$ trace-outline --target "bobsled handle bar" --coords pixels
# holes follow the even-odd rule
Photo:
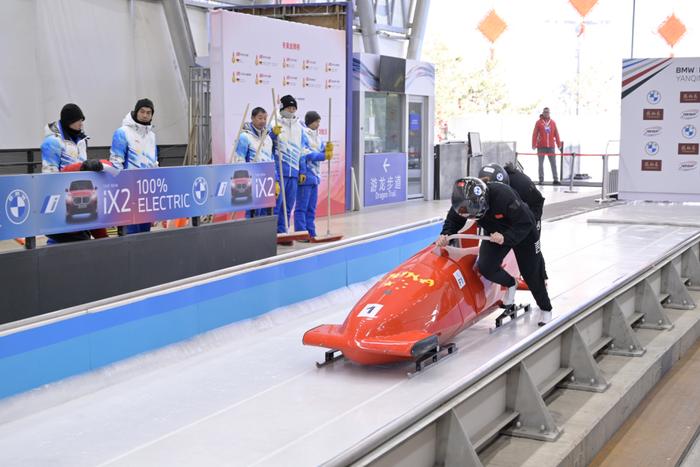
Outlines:
[[[451,240],[456,239],[477,240],[483,240],[488,241],[490,240],[490,236],[477,235],[473,234],[455,234],[447,236],[448,241]]]

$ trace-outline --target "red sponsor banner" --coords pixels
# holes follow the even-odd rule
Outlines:
[[[641,170],[644,171],[661,171],[662,169],[662,161],[660,160],[642,160]]]
[[[680,94],[680,103],[700,103],[700,91],[681,91]]]
[[[664,110],[662,109],[643,109],[643,119],[646,120],[663,120],[664,116]]]
[[[678,155],[699,155],[700,149],[700,144],[696,143],[678,143]]]

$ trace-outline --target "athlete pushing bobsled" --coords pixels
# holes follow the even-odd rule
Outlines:
[[[533,241],[534,220],[530,211],[510,188],[502,184],[492,187],[475,178],[464,178],[455,183],[451,209],[436,245],[428,246],[388,273],[359,300],[342,324],[322,324],[306,332],[303,337],[303,344],[328,348],[324,365],[343,356],[356,363],[371,365],[410,360],[415,362],[417,370],[456,350],[451,339],[462,330],[500,307],[506,309],[496,320],[496,327],[507,317],[513,318],[518,309],[529,310],[529,306],[514,306],[515,281],[513,277],[519,274],[516,258],[541,308],[551,308],[538,263],[540,255]],[[475,219],[489,235],[477,237]],[[448,246],[450,240],[462,240],[461,249]],[[466,227],[469,234],[457,234]]]
[[[520,272],[541,311],[549,312],[552,308],[545,284],[546,276],[543,257],[540,250],[539,235],[536,219],[531,211],[510,186],[497,182],[486,183],[480,179],[472,177],[458,179],[454,186],[452,197],[452,206],[446,217],[441,234],[436,243],[439,247],[447,244],[447,236],[456,233],[463,228],[468,219],[475,219],[477,223],[490,237],[490,242],[481,242],[477,264],[479,271],[486,279],[509,288],[502,303],[506,309],[513,306],[517,283],[516,279],[501,267],[503,260],[510,250],[514,252]]]

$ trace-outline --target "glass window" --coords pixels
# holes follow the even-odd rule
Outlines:
[[[413,195],[422,195],[422,166],[423,136],[424,132],[423,123],[423,101],[415,101],[409,102],[408,141],[408,176],[407,193],[409,197]]]
[[[375,153],[402,152],[402,127],[403,123],[401,101],[401,95],[390,93],[365,93],[364,145],[365,153]]]

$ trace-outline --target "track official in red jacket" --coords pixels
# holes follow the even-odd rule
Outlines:
[[[537,150],[539,167],[539,184],[541,185],[544,180],[544,171],[543,167],[545,155],[548,157],[552,172],[554,186],[560,184],[558,177],[556,165],[556,152],[555,148],[561,148],[562,144],[559,135],[556,124],[550,117],[550,112],[549,108],[545,107],[534,127],[532,139],[532,148]]]

